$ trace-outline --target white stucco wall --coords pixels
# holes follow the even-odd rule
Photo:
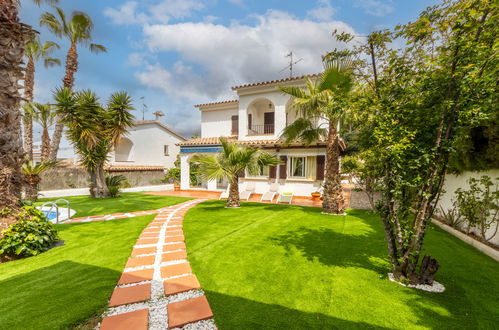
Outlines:
[[[237,105],[233,109],[229,109],[209,111],[202,111],[201,116],[201,138],[217,137],[226,136],[231,136],[231,132],[232,126],[231,117],[238,114]]]
[[[129,134],[125,137],[133,143],[130,153],[129,161],[116,161],[114,151],[110,156],[110,163],[114,165],[137,165],[160,166],[167,168],[174,167],[174,163],[181,148],[174,144],[184,141],[155,123],[137,125],[129,130]],[[169,156],[164,155],[164,145],[169,145]]]
[[[438,205],[438,210],[441,207],[446,210],[453,208],[452,202],[455,197],[455,191],[459,188],[465,190],[469,188],[469,186],[467,182],[470,178],[474,178],[478,179],[482,176],[487,175],[492,179],[499,178],[499,169],[495,169],[493,170],[477,172],[465,172],[459,175],[449,174],[446,175],[444,184],[443,188],[445,192],[440,197]],[[499,233],[490,241],[494,244],[499,245]],[[491,232],[495,227],[490,229],[487,233],[491,233]]]

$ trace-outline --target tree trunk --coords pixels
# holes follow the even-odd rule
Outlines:
[[[323,209],[323,213],[330,214],[342,214],[344,211],[344,203],[339,164],[339,140],[334,121],[329,121],[329,129],[327,142],[326,159],[326,169],[324,186]]]
[[[227,208],[239,208],[240,206],[239,192],[238,185],[238,177],[236,174],[232,179],[231,177],[230,185],[229,194],[226,205]]]
[[[105,198],[110,197],[109,191],[105,182],[105,175],[103,165],[101,166],[89,171],[89,173],[91,180],[90,193],[93,198]]]
[[[41,158],[41,162],[46,161],[49,159],[50,147],[50,138],[48,130],[48,126],[43,128],[42,139]]]
[[[28,185],[26,187],[26,198],[34,202],[37,201],[38,195],[38,184],[40,183],[41,179],[39,175],[28,175],[27,178]]]
[[[65,87],[71,89],[73,88],[74,80],[74,75],[78,69],[78,56],[76,47],[76,43],[72,43],[70,48],[68,51],[66,59],[66,72],[63,81]],[[51,145],[49,159],[53,161],[57,160],[57,155],[64,127],[60,117],[58,116],[54,131],[52,138],[52,143]]]
[[[24,120],[23,118],[24,128],[24,135],[23,139],[24,143],[24,148],[26,155],[27,161],[32,161],[33,157],[33,120],[31,114],[24,114]],[[24,84],[24,93],[26,101],[31,102],[33,101],[34,80],[35,66],[33,58],[29,57],[25,75]]]
[[[18,17],[18,2],[14,0],[2,0],[0,4],[0,121],[0,210],[7,208],[14,210],[19,209],[19,200],[21,196],[21,191],[25,183],[21,170],[23,159],[23,148],[21,138],[21,120],[19,87],[18,82],[24,77],[22,68],[25,44],[29,41],[32,31],[30,27],[20,23]],[[0,231],[16,221],[11,211],[9,215],[0,216]]]

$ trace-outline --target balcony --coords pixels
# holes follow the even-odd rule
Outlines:
[[[251,125],[251,127],[248,127],[248,135],[257,135],[274,134],[274,124],[266,124],[262,125]]]

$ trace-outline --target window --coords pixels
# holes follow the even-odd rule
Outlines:
[[[290,157],[290,176],[296,178],[305,178],[306,174],[306,157]]]
[[[269,175],[269,166],[260,165],[256,173],[248,173],[247,177],[268,177]]]
[[[168,145],[164,145],[164,156],[169,156],[169,147]]]

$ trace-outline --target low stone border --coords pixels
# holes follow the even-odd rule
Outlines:
[[[474,247],[485,254],[489,256],[499,262],[499,251],[496,250],[477,240],[451,227],[435,219],[432,219],[432,222],[439,227],[444,230],[463,241]]]
[[[140,235],[109,302],[108,310],[103,314],[103,319],[97,328],[103,330],[126,329],[142,329],[146,330],[182,328],[187,329],[202,329],[211,330],[216,328],[213,318],[213,313],[196,277],[192,272],[187,256],[182,227],[183,217],[187,210],[206,200],[196,199],[158,210],[157,216],[143,231]]]

